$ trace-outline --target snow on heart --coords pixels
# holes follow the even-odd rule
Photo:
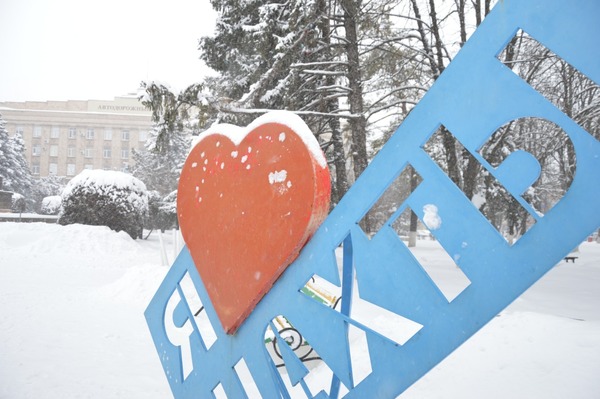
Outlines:
[[[318,142],[313,134],[303,120],[295,114],[288,111],[271,111],[254,120],[251,124],[244,128],[230,124],[215,124],[199,136],[192,141],[192,148],[200,141],[207,136],[215,134],[225,136],[231,140],[234,144],[239,145],[247,133],[253,130],[258,126],[268,123],[278,123],[287,126],[299,136],[320,166],[327,167],[327,162]],[[281,131],[278,135],[278,141],[283,143],[286,139],[286,133]],[[248,147],[247,152],[251,154],[252,148]],[[220,146],[220,141],[216,146]]]
[[[282,171],[277,171],[269,173],[268,178],[270,184],[281,183],[285,182],[287,178],[287,171],[285,170],[280,170]]]

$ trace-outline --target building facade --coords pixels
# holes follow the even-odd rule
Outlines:
[[[6,123],[6,127],[10,135],[21,134],[26,146],[26,158],[34,177],[58,176],[73,177],[84,169],[96,169],[130,171],[133,165],[132,150],[143,148],[152,125],[150,111],[140,104],[135,96],[122,96],[110,101],[91,100],[81,101],[9,102],[0,102],[0,114]]]

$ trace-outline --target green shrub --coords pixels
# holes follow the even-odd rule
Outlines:
[[[62,205],[58,222],[62,225],[78,223],[89,225],[104,225],[116,231],[126,231],[133,239],[141,237],[143,226],[143,222],[148,210],[147,190],[143,182],[128,174],[114,171],[92,170],[85,170],[70,181],[62,192]]]

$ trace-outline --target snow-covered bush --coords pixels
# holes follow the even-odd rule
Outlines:
[[[61,204],[61,196],[48,196],[43,198],[41,205],[40,212],[41,214],[50,215],[56,215],[59,213]]]
[[[39,213],[45,213],[41,210],[43,198],[54,196],[60,196],[68,180],[67,178],[53,175],[49,175],[35,180],[31,188],[31,199],[33,203],[33,210]]]
[[[11,209],[13,213],[21,213],[25,211],[26,209],[26,203],[25,199],[23,195],[17,193],[13,193],[12,196],[12,202]]]
[[[148,206],[148,215],[144,225],[145,228],[150,229],[155,229],[163,231],[169,229],[175,228],[177,225],[176,209],[173,209],[173,200],[171,194],[163,199],[158,191],[149,191]],[[176,195],[174,200],[176,202]]]
[[[170,218],[174,224],[174,227],[178,229],[179,227],[177,215],[177,195],[178,191],[174,190],[162,199],[163,204],[161,207],[161,211]]]
[[[91,225],[104,225],[116,231],[125,231],[134,239],[140,237],[142,233],[144,219],[148,209],[148,202],[146,186],[138,179],[128,174],[115,171],[91,170],[85,170],[70,181],[62,192],[62,206],[58,221],[62,225],[77,223]]]

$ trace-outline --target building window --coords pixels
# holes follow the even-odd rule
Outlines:
[[[60,134],[60,130],[59,127],[52,127],[51,129],[50,138],[56,139],[59,138]]]
[[[140,142],[145,142],[147,139],[147,132],[145,131],[140,131],[139,133],[139,137],[138,137]]]
[[[87,158],[92,158],[93,156],[93,148],[85,148],[84,151],[84,157]]]
[[[77,132],[76,128],[70,127],[68,133],[68,138],[71,139],[75,139],[77,134]]]
[[[124,148],[122,149],[121,150],[121,158],[124,159],[129,159],[129,150],[128,148]]]
[[[67,165],[67,176],[74,176],[75,174],[75,164],[70,163],[68,164]]]
[[[32,164],[32,168],[31,170],[33,175],[39,175],[40,173],[40,165],[38,164]]]
[[[21,137],[24,133],[24,128],[21,126],[17,126],[15,130],[15,134],[17,135],[21,135]]]
[[[55,163],[50,163],[49,166],[49,175],[57,175],[57,173],[58,165]]]
[[[50,156],[55,157],[59,156],[58,155],[58,145],[51,145],[50,148]]]
[[[122,166],[121,171],[127,173],[129,173],[129,164],[127,163],[123,163]]]
[[[104,148],[103,151],[103,158],[111,158],[112,156],[112,152],[111,148]]]
[[[112,130],[110,129],[105,129],[104,132],[104,140],[112,140]]]
[[[32,148],[32,155],[35,156],[40,156],[41,154],[41,146],[39,145],[33,145]],[[39,169],[39,166],[38,167]]]
[[[92,140],[94,139],[94,129],[91,129],[91,128],[87,130],[86,137],[87,139]]]
[[[33,133],[33,137],[36,138],[37,138],[41,137],[42,133],[42,127],[40,126],[34,126]]]
[[[129,130],[122,130],[121,135],[121,139],[124,141],[129,141],[130,138],[130,134]]]
[[[69,146],[67,149],[67,156],[71,158],[76,156],[76,150],[74,146]]]
[[[94,168],[92,164],[85,164],[84,168],[87,170],[90,170]]]

